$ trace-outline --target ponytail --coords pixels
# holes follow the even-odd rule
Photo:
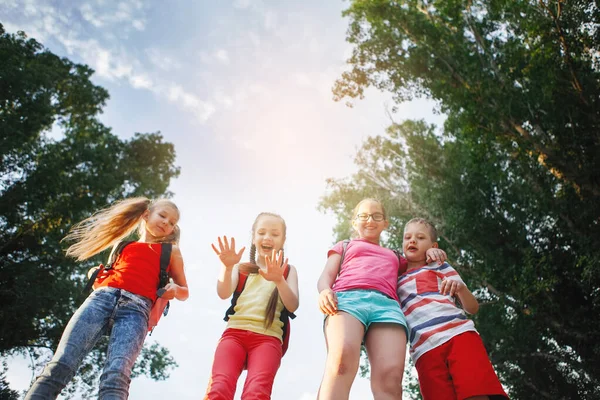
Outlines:
[[[79,261],[85,260],[99,253],[118,242],[129,235],[135,230],[142,219],[144,212],[148,210],[151,202],[148,198],[142,197],[137,197],[123,200],[115,203],[110,207],[99,211],[74,226],[69,233],[63,240],[72,241],[76,241],[66,251],[67,256],[75,257]]]

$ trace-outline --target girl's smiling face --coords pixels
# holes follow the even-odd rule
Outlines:
[[[263,215],[257,220],[253,235],[253,243],[256,247],[257,253],[257,263],[263,264],[266,255],[271,255],[273,251],[277,252],[282,249],[285,242],[285,227],[283,221],[277,217],[269,215]]]
[[[379,244],[380,236],[384,229],[388,227],[389,223],[386,218],[382,205],[378,201],[370,200],[364,200],[359,205],[353,218],[352,225],[359,237],[367,240],[375,244]]]

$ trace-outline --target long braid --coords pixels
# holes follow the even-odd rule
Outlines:
[[[252,243],[250,249],[249,258],[250,256],[250,261],[251,263],[257,265],[255,257],[256,253],[256,247],[254,243]]]
[[[238,269],[240,273],[247,274],[258,273],[259,269],[256,260],[256,247],[254,243],[254,232],[259,219],[264,216],[271,216],[279,219],[282,221],[284,236],[286,231],[286,227],[285,222],[281,216],[273,213],[263,212],[258,215],[252,227],[252,234],[253,238],[249,254],[250,262],[239,264]],[[265,317],[264,326],[267,330],[273,323],[279,298],[279,292],[276,286],[271,294],[265,310]],[[283,256],[281,260],[285,260]],[[283,255],[283,248],[282,251],[282,257]]]

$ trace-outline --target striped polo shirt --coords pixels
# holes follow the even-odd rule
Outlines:
[[[428,351],[443,344],[455,336],[468,331],[476,331],[473,321],[467,318],[465,311],[457,306],[454,298],[448,295],[442,295],[439,290],[441,282],[444,278],[462,281],[456,270],[446,263],[440,266],[436,262],[431,264],[409,271],[400,276],[397,289],[401,308],[405,315],[409,329],[410,354],[415,364],[419,357]]]

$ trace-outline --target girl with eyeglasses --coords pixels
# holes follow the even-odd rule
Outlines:
[[[407,343],[408,330],[405,318],[399,304],[396,289],[399,275],[407,269],[407,260],[399,254],[380,245],[380,235],[389,225],[383,204],[375,199],[367,198],[358,203],[353,212],[352,225],[357,237],[350,241],[339,242],[328,251],[328,259],[317,285],[319,292],[319,309],[325,314],[324,331],[328,351],[325,370],[318,396],[318,400],[347,399],[360,362],[361,344],[365,345],[371,369],[371,388],[374,399],[402,399],[402,383]],[[445,251],[435,248],[427,250],[427,259],[441,263],[446,259]]]

